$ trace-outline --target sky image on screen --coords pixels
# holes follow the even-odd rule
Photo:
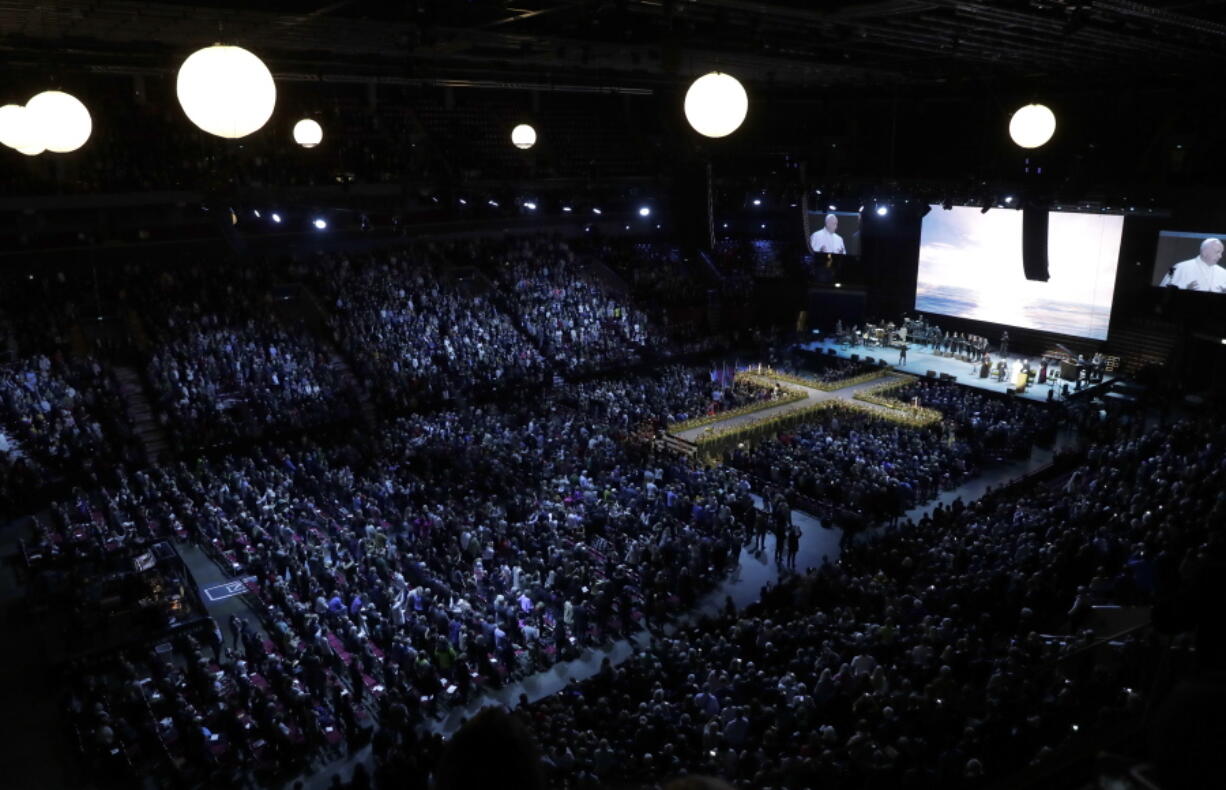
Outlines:
[[[982,213],[979,207],[957,207],[945,211],[937,204],[922,220],[915,310],[1099,340],[1107,337],[1123,224],[1123,216],[1062,212],[1049,213],[1048,249],[1050,281],[1026,281],[1022,261],[1022,211],[998,210]]]

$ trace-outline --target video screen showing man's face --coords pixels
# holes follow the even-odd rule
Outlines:
[[[807,241],[810,252],[817,254],[842,255],[858,256],[860,239],[860,215],[854,212],[835,212],[806,212]]]
[[[1156,252],[1152,283],[1158,287],[1209,293],[1226,294],[1226,269],[1221,265],[1224,247],[1221,238],[1223,234],[1216,234],[1170,231],[1160,231]]]

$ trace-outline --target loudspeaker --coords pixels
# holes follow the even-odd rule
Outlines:
[[[832,347],[827,349],[827,354],[837,356],[837,349],[836,349]]]
[[[1048,250],[1049,212],[1045,209],[1024,209],[1023,214],[1022,243],[1022,257],[1026,280],[1049,281]]]
[[[945,381],[950,382],[956,381],[956,376],[949,374],[945,373],[941,373],[939,377],[941,381]]]
[[[858,354],[851,354],[849,358],[853,361],[858,361],[860,358]]]
[[[936,378],[937,375],[935,370],[928,370],[926,373],[926,377],[929,378]]]

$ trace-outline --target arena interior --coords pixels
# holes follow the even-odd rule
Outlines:
[[[0,110],[0,748],[3,788],[379,790],[597,788],[1198,790],[1220,785],[1226,734],[1226,399],[1226,106],[1217,102],[1226,61],[1226,11],[1221,3],[1106,0],[408,0],[106,0],[0,4],[5,67]]]

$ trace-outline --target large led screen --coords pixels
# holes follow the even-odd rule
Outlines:
[[[1183,290],[1222,294],[1226,293],[1226,268],[1222,267],[1223,244],[1226,234],[1193,232],[1161,231],[1158,238],[1152,282],[1155,286],[1177,288]]]
[[[1123,227],[1123,216],[1051,211],[1049,215],[1048,250],[1050,279],[1046,282],[1026,280],[1022,260],[1022,211],[996,210],[983,213],[976,207],[955,207],[948,211],[934,205],[922,222],[916,298],[916,310],[1105,341],[1108,330]]]
[[[804,213],[804,229],[809,251],[816,254],[826,254],[856,256],[860,255],[861,220],[859,212],[831,211],[810,211]]]

